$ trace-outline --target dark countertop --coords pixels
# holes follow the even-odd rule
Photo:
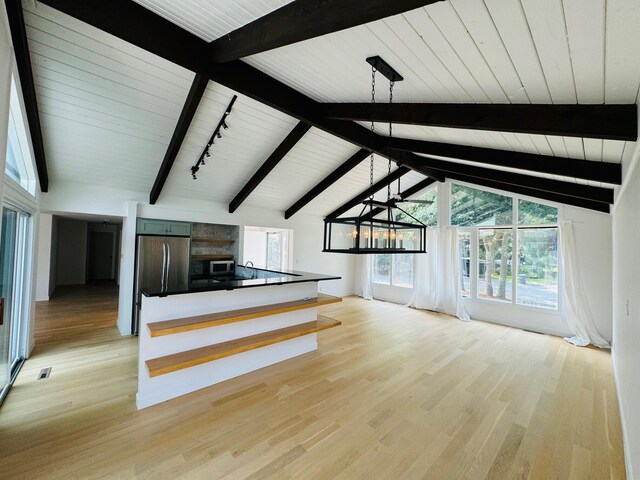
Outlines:
[[[159,282],[153,285],[141,286],[140,292],[147,297],[162,297],[172,295],[203,292],[267,286],[342,279],[341,277],[300,271],[292,271],[278,272],[255,268],[256,273],[259,278],[247,278],[243,275],[252,275],[243,271],[238,271],[233,275],[212,277],[192,275],[190,285],[179,285],[164,290]]]

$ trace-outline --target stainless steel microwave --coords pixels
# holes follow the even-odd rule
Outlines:
[[[209,275],[221,275],[234,273],[234,268],[235,262],[232,260],[212,260],[209,264]]]

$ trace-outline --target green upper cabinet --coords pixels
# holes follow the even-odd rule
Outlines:
[[[190,236],[191,228],[191,224],[183,222],[175,222],[162,220],[138,218],[137,221],[137,234],[155,235],[178,236]]]
[[[188,223],[172,222],[167,223],[168,228],[167,235],[182,236],[190,236],[191,230],[191,224]]]

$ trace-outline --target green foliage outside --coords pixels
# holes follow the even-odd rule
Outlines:
[[[451,224],[461,226],[490,226],[511,225],[513,221],[513,198],[460,185],[453,184],[451,192]],[[557,230],[553,229],[519,231],[520,241],[516,251],[519,265],[520,281],[535,284],[553,283],[557,281]],[[507,299],[506,284],[512,280],[513,234],[511,229],[481,230],[479,240],[479,256],[481,267],[479,274],[484,276],[486,295],[494,298]],[[557,222],[558,208],[519,199],[518,208],[518,224],[525,225],[553,224]],[[494,292],[493,278],[498,280],[497,291]]]
[[[438,213],[437,208],[437,188],[432,188],[414,199],[424,200],[434,202],[430,204],[400,203],[399,206],[400,208],[423,223],[427,226],[437,226]],[[409,223],[415,223],[414,220],[399,210],[395,211],[397,221],[401,221]]]

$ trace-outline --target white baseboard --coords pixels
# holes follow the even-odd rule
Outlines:
[[[612,348],[611,352],[612,360],[612,365],[616,390],[616,396],[618,403],[623,441],[623,447],[627,479],[633,480],[639,477],[634,477],[634,466],[629,455],[630,449],[630,445],[628,435],[628,431],[625,425],[626,416],[620,394],[620,384],[616,367],[615,344],[612,343]]]

